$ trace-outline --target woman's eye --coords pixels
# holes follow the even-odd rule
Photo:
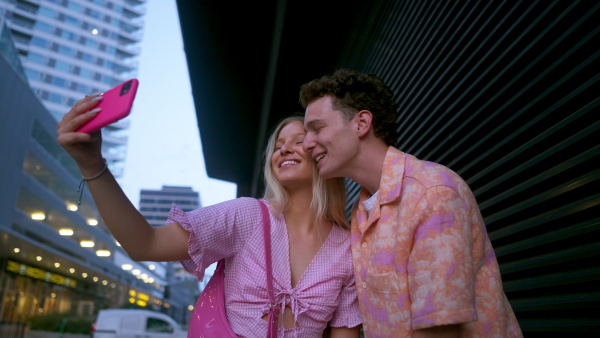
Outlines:
[[[296,142],[296,144],[302,144],[303,142],[304,141],[300,141]]]

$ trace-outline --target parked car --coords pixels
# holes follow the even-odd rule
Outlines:
[[[137,309],[107,309],[105,310],[100,310],[94,323],[91,332],[93,338],[132,338],[136,337],[153,338],[187,338],[187,331],[181,329],[180,325],[168,315],[154,311]]]

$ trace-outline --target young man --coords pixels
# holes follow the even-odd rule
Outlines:
[[[395,124],[397,109],[391,90],[376,76],[348,70],[340,70],[332,75],[311,81],[301,88],[300,101],[306,110],[304,123],[307,134],[302,145],[316,162],[322,178],[348,177],[362,186],[358,204],[352,215],[352,248],[356,281],[365,334],[372,337],[522,337],[521,332],[513,311],[504,294],[497,261],[475,199],[467,184],[455,173],[442,165],[420,160],[393,147],[396,140]]]

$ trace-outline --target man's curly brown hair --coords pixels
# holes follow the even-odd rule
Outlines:
[[[299,100],[301,105],[305,108],[314,101],[329,94],[333,97],[332,101],[333,109],[341,111],[344,119],[349,122],[356,113],[362,110],[369,110],[373,116],[373,126],[374,134],[389,145],[394,145],[397,141],[396,121],[397,113],[397,105],[394,101],[392,91],[383,81],[373,74],[367,74],[347,69],[340,69],[333,74],[324,76],[319,79],[312,80],[301,87]]]

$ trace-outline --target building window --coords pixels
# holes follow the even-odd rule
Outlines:
[[[58,77],[54,77],[52,83],[54,85],[61,87],[66,88],[66,80],[63,78]]]
[[[51,34],[52,34],[52,26],[48,24],[41,21],[37,21],[34,26],[34,29],[37,30]]]
[[[28,78],[32,80],[40,80],[41,76],[41,73],[38,71],[32,69],[26,68],[25,71]]]
[[[31,40],[31,43],[32,45],[44,48],[46,47],[47,41],[44,39],[34,36],[33,36]]]
[[[46,58],[43,56],[39,54],[30,52],[27,57],[28,60],[34,63],[43,64],[47,63],[46,62]]]
[[[62,104],[62,96],[58,94],[54,93],[50,93],[48,100],[48,101],[59,104]]]
[[[64,72],[70,72],[70,64],[67,64],[69,63],[63,61],[57,60],[56,63],[56,69],[60,70]]]
[[[60,45],[59,48],[58,52],[63,55],[68,56],[72,56],[73,54],[73,50],[71,48],[64,46]]]

